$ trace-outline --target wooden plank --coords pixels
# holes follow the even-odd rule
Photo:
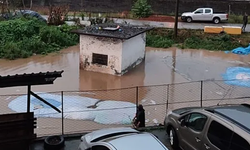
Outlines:
[[[34,113],[33,112],[29,113],[9,114],[4,115],[0,115],[0,145],[1,149],[5,146],[8,150],[13,148],[14,149],[19,149],[23,147],[28,147],[29,143],[36,138],[36,134],[34,134],[34,128],[36,128],[36,118],[34,118]],[[16,143],[14,146],[13,143]]]
[[[32,112],[30,113],[22,113],[8,114],[0,115],[0,123],[3,122],[15,120],[21,120],[30,118],[34,118],[34,113]]]
[[[8,121],[0,122],[0,126],[7,126],[13,124],[36,124],[36,119],[23,119],[21,120],[14,120]]]
[[[36,138],[36,134],[35,134],[31,136],[20,137],[16,137],[11,139],[8,139],[0,140],[0,144],[5,143],[11,142],[22,141],[31,140]]]

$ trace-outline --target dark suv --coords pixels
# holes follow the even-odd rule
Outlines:
[[[226,105],[218,106],[203,108],[183,108],[177,109],[167,113],[164,123],[167,132],[169,136],[169,140],[171,145],[174,149],[180,148],[184,150],[250,150],[250,104],[241,104],[239,105]]]

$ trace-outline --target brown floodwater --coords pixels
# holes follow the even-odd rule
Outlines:
[[[163,49],[159,48],[147,48],[145,62],[140,65],[128,73],[121,77],[114,76],[106,74],[85,71],[79,69],[79,46],[73,46],[62,51],[44,56],[33,56],[27,59],[7,60],[0,59],[0,75],[9,75],[25,73],[49,71],[64,70],[63,77],[57,79],[53,85],[33,86],[32,90],[40,92],[57,91],[73,91],[99,89],[109,89],[129,87],[134,86],[153,85],[175,83],[212,79],[221,79],[221,74],[226,71],[227,67],[234,66],[249,66],[250,56],[243,56],[232,54],[227,54],[221,51],[193,50],[183,50],[176,48]],[[0,89],[0,94],[11,94],[26,93],[26,87],[15,87],[11,88]]]
[[[146,48],[146,58],[144,62],[123,76],[119,77],[106,74],[85,71],[79,69],[79,46],[73,46],[62,51],[44,56],[33,56],[27,59],[7,60],[0,59],[0,76],[8,75],[37,72],[55,71],[64,70],[63,77],[57,79],[53,85],[33,86],[32,90],[38,92],[71,91],[100,90],[105,91],[95,91],[93,95],[85,93],[77,93],[67,92],[64,94],[85,96],[105,100],[112,100],[129,101],[135,103],[136,95],[136,88],[128,89],[107,91],[104,89],[115,89],[138,86],[158,85],[178,83],[202,80],[212,80],[210,79],[220,80],[228,67],[237,66],[249,66],[250,56],[243,56],[232,54],[228,54],[219,51],[215,52],[204,50],[193,50],[189,49],[183,50],[174,47],[169,49],[153,48]],[[191,82],[193,83],[170,85],[172,86],[162,86],[140,87],[138,96],[139,102],[145,106],[147,123],[151,125],[157,122],[162,123],[166,113],[166,108],[172,109],[188,105],[193,106],[199,106],[200,102],[188,102],[194,100],[200,100],[200,82]],[[219,99],[228,98],[233,95],[240,96],[244,96],[248,93],[248,89],[241,90],[230,91],[230,87],[220,82],[210,82],[203,85],[203,99]],[[99,124],[92,121],[75,120],[65,119],[64,122],[65,127],[64,130],[65,133],[73,133],[98,129],[112,126]],[[60,134],[61,130],[61,120],[50,118],[38,118],[38,127],[36,130],[38,136],[50,134]],[[11,88],[4,88],[0,90],[0,95],[17,94],[26,94],[26,87],[13,87]],[[8,108],[8,104],[17,96],[2,96],[0,99],[2,100],[1,105],[0,114],[14,112]],[[205,102],[204,105],[212,105],[212,103]],[[164,103],[169,103],[170,105],[166,107]],[[214,101],[214,105],[221,101]],[[224,96],[230,92],[229,97]],[[163,104],[161,105],[153,105],[155,104]],[[185,103],[179,103],[187,101]]]

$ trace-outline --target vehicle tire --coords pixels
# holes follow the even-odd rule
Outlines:
[[[191,21],[192,23],[192,18],[191,17],[187,17],[186,20],[186,22],[190,23]]]
[[[64,136],[50,136],[46,138],[45,137],[44,144],[44,149],[47,150],[59,150],[64,147],[65,141],[63,137]]]
[[[220,18],[217,18],[217,17],[213,19],[213,22],[216,24],[220,23]]]
[[[177,135],[175,129],[172,127],[171,127],[168,133],[169,137],[169,142],[171,146],[174,150],[178,150],[179,148],[179,143]]]

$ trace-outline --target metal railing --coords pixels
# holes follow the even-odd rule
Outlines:
[[[184,107],[189,107],[194,106],[203,107],[221,104],[231,104],[248,103],[250,96],[249,88],[246,87],[234,86],[226,84],[225,81],[198,81],[194,82],[160,85],[142,86],[118,89],[81,91],[66,91],[42,93],[37,94],[56,107],[61,110],[60,114],[45,104],[32,97],[31,100],[31,111],[34,111],[35,115],[37,118],[37,129],[34,129],[38,136],[65,134],[81,133],[98,129],[109,127],[131,126],[131,122],[135,114],[137,105],[142,104],[145,110],[146,126],[155,126],[163,123],[166,114],[168,110]],[[27,95],[1,95],[2,104],[0,110],[0,114],[19,112],[27,112]]]

